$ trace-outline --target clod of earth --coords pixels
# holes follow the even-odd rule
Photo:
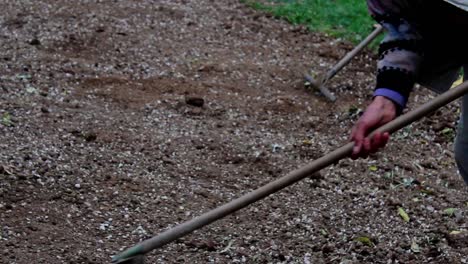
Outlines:
[[[193,106],[198,107],[203,107],[204,103],[205,102],[203,98],[197,97],[186,97],[185,100],[186,103]]]

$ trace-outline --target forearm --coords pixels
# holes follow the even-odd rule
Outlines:
[[[415,1],[402,1],[368,0],[369,11],[372,17],[385,28],[387,33],[379,48],[379,56],[375,96],[383,96],[388,98],[398,105],[400,111],[405,107],[407,100],[412,89],[419,71],[423,55],[422,50],[422,39],[414,22],[412,17],[408,17],[407,13],[411,13]]]

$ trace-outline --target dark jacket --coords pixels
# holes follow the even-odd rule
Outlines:
[[[390,99],[400,106],[400,110],[404,108],[413,87],[416,82],[439,92],[447,90],[459,74],[460,67],[468,63],[468,43],[466,36],[468,25],[468,12],[463,9],[463,3],[467,1],[455,1],[462,2],[462,8],[449,3],[454,1],[430,0],[367,0],[369,11],[372,17],[385,28],[387,33],[379,48],[379,57],[376,87],[374,95],[381,95]]]

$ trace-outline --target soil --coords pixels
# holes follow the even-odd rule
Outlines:
[[[141,241],[234,199],[318,158],[346,143],[352,126],[371,96],[376,62],[375,51],[368,50],[358,56],[327,85],[338,98],[334,104],[304,83],[302,73],[311,68],[318,74],[323,73],[354,47],[350,43],[306,30],[247,7],[239,1],[185,0],[86,1],[45,0],[41,1],[3,1],[0,26],[0,263],[110,263],[112,256]],[[458,103],[454,103],[396,133],[385,150],[366,159],[345,159],[300,182],[185,237],[147,254],[146,263],[468,263],[467,189],[457,172],[453,157],[452,144],[458,113]],[[410,100],[411,109],[437,96],[421,88],[416,88]],[[399,207],[410,216],[407,223],[399,214]]]

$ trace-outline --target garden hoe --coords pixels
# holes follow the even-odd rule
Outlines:
[[[282,177],[236,199],[230,202],[203,214],[191,220],[178,225],[154,237],[144,241],[136,245],[113,257],[112,263],[127,264],[143,264],[145,254],[154,249],[159,248],[196,230],[228,215],[266,197],[307,177],[309,177],[318,171],[346,157],[350,156],[354,143],[350,142],[343,146],[312,162],[301,168],[297,169]],[[468,80],[414,110],[398,117],[392,121],[377,129],[376,131],[393,133],[402,128],[455,100],[468,92]],[[368,136],[373,136],[374,132]]]
[[[373,40],[383,31],[383,27],[380,25],[376,25],[375,30],[351,51],[344,57],[332,68],[324,75],[317,78],[311,77],[313,76],[312,72],[303,74],[305,78],[314,89],[318,89],[326,98],[333,102],[336,101],[336,97],[331,93],[325,85],[329,80],[333,77],[345,66],[349,63],[354,56],[355,56],[365,47]]]

